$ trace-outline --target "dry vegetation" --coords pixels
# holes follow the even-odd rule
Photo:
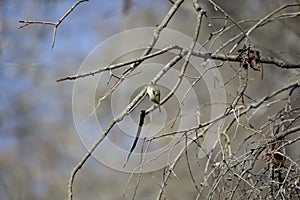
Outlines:
[[[152,77],[153,82],[159,83],[161,79],[175,64],[179,72],[176,83],[164,97],[160,103],[166,104],[179,87],[183,77],[188,76],[189,61],[193,56],[214,61],[214,65],[206,70],[220,70],[224,81],[220,86],[226,90],[226,102],[218,102],[226,107],[221,116],[208,120],[199,120],[198,125],[187,129],[168,132],[167,137],[173,134],[186,143],[179,156],[154,175],[140,173],[130,176],[124,192],[123,198],[139,199],[144,194],[139,194],[138,188],[143,188],[143,177],[148,177],[155,182],[155,194],[151,194],[151,199],[173,199],[177,189],[183,187],[177,180],[186,177],[190,183],[188,199],[300,199],[300,159],[299,155],[300,125],[300,81],[299,77],[300,59],[299,42],[289,42],[289,34],[295,34],[299,41],[299,26],[300,3],[296,1],[282,2],[278,5],[274,2],[262,2],[257,7],[259,14],[245,17],[242,9],[238,10],[237,5],[224,5],[213,0],[197,1],[169,0],[169,10],[158,24],[151,40],[141,56],[98,69],[87,73],[61,78],[58,82],[86,79],[100,73],[111,73],[111,86],[101,98],[103,100],[110,97],[119,86],[144,62],[152,58],[176,51],[162,70],[157,72],[156,76]],[[175,15],[182,9],[194,14],[192,42],[185,48],[176,44],[170,44],[165,49],[157,50],[155,46],[165,28],[168,28]],[[68,188],[69,199],[76,195],[76,178],[82,168],[95,150],[110,133],[113,127],[130,114],[133,110],[145,97],[143,89],[128,105],[120,115],[112,120],[100,137],[96,140],[87,153],[71,172]],[[54,26],[52,45],[55,52],[55,39],[57,30],[68,15],[85,1],[78,1],[56,22],[32,21],[20,21],[22,27],[37,24],[45,24]],[[221,123],[218,127],[218,136],[215,148],[205,153],[204,157],[199,156],[204,138],[216,123]],[[132,1],[124,1],[124,9],[129,12],[132,5]],[[194,47],[198,41],[208,52],[202,52]],[[145,111],[145,115],[154,112],[156,105]],[[209,104],[202,106],[209,110],[212,105]],[[194,81],[201,79],[202,75],[194,77]],[[247,5],[260,3],[252,1]],[[148,138],[149,141],[159,138]],[[284,33],[283,28],[290,32]],[[163,140],[164,135],[158,137]],[[282,46],[283,50],[277,47]]]

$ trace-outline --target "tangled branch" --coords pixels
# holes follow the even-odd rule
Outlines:
[[[178,77],[174,77],[175,82],[170,90],[161,101],[161,105],[167,104],[181,85],[184,78],[188,76],[187,70],[193,57],[203,58],[204,62],[215,61],[222,61],[218,64],[206,69],[204,73],[194,78],[194,82],[181,101],[179,111],[171,123],[175,124],[176,120],[180,118],[179,112],[191,88],[204,77],[206,72],[219,68],[233,72],[230,79],[220,87],[228,88],[227,83],[234,82],[234,86],[228,89],[235,92],[228,93],[229,101],[219,103],[227,106],[223,114],[210,120],[204,121],[199,120],[196,126],[164,133],[158,136],[147,138],[148,142],[177,135],[179,142],[184,141],[184,146],[174,160],[164,168],[161,181],[156,181],[159,188],[157,199],[167,198],[167,188],[172,179],[176,174],[174,170],[184,156],[188,173],[196,193],[196,199],[224,199],[233,199],[237,197],[252,199],[277,199],[281,196],[291,200],[294,196],[300,198],[299,161],[290,155],[288,148],[300,141],[299,133],[300,129],[300,105],[292,105],[292,97],[300,86],[300,82],[297,74],[286,83],[261,95],[249,95],[248,92],[253,83],[248,71],[261,71],[263,64],[289,70],[300,68],[300,62],[285,61],[280,58],[265,55],[264,51],[253,46],[249,37],[252,33],[262,27],[279,20],[295,18],[300,16],[300,11],[292,12],[287,9],[300,7],[300,3],[286,4],[281,6],[260,19],[254,19],[237,21],[219,5],[212,0],[207,1],[221,17],[212,16],[208,11],[203,9],[199,1],[193,0],[193,12],[197,13],[193,37],[188,49],[176,44],[171,44],[159,50],[154,50],[163,30],[169,25],[170,21],[182,5],[185,0],[168,0],[172,5],[163,19],[155,29],[153,36],[141,56],[126,61],[107,66],[99,66],[97,70],[65,77],[58,79],[57,82],[80,79],[106,72],[111,73],[115,70],[123,70],[118,78],[99,100],[93,113],[98,109],[101,102],[111,96],[120,85],[145,61],[151,58],[162,56],[172,52],[173,56],[165,65],[152,79],[152,83],[158,83],[176,64],[180,65],[178,72]],[[114,126],[130,114],[145,98],[146,86],[138,93],[121,113],[111,121],[102,134],[94,143],[86,154],[71,172],[68,185],[69,200],[73,198],[74,181],[77,174],[98,147],[111,131]],[[202,46],[212,47],[218,39],[234,28],[239,31],[224,42],[214,51],[206,52],[196,49],[196,45],[202,33],[204,18],[209,21],[211,29],[208,39]],[[62,22],[79,4],[89,0],[79,0],[56,22],[34,21],[22,20],[20,28],[33,24],[54,25],[52,44],[52,49],[54,46],[57,28]],[[219,121],[217,141],[213,149],[207,153],[202,145],[202,140]],[[146,115],[156,109],[158,105],[154,105],[148,109],[142,112],[137,136],[124,165],[125,166],[136,145]],[[134,191],[133,200],[136,194],[138,185],[141,184],[141,172]],[[202,177],[197,176],[195,168],[204,172]],[[204,152],[205,158],[200,159],[198,155],[200,150]],[[224,23],[214,23],[214,19],[222,19]],[[125,193],[132,177],[130,177],[126,186]],[[193,160],[206,165],[194,164]],[[192,148],[196,148],[196,153],[191,153]],[[213,106],[209,103],[200,107]],[[183,64],[178,63],[184,59]],[[260,117],[257,113],[262,113]]]

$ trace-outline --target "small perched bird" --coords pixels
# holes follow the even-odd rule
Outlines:
[[[161,112],[160,105],[160,90],[152,84],[153,85],[149,85],[147,88],[147,93],[151,101],[152,101],[157,104],[158,104],[159,112]]]
[[[160,89],[158,88],[153,84],[147,86],[146,95],[148,95],[151,101],[157,104],[158,104],[159,112],[161,112],[160,105]],[[123,165],[123,167],[126,167],[128,161],[137,144],[142,128],[146,114],[145,110],[141,110],[140,119],[138,130],[133,144],[127,157]]]

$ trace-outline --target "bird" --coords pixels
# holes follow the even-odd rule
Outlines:
[[[147,94],[152,102],[156,103],[158,105],[159,111],[160,112],[161,112],[160,105],[160,89],[158,88],[153,84],[149,85],[148,84],[147,90]]]
[[[159,112],[161,112],[160,105],[160,89],[158,88],[152,83],[150,86],[150,84],[147,86],[146,95],[148,95],[151,101],[157,104],[159,109]],[[126,167],[126,165],[131,155],[137,144],[142,128],[142,127],[144,123],[144,119],[146,115],[145,110],[141,110],[140,120],[138,129],[134,142],[126,159],[123,165],[123,167]]]

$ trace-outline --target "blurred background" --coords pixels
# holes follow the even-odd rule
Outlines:
[[[56,80],[62,77],[75,74],[85,58],[93,48],[107,38],[124,30],[140,27],[152,27],[161,22],[171,5],[168,0],[147,0],[91,1],[80,4],[59,26],[56,37],[55,47],[51,50],[53,27],[48,25],[31,25],[18,30],[20,20],[33,20],[56,21],[77,1],[16,0],[12,1],[2,0],[0,4],[0,199],[46,199],[67,199],[67,184],[70,172],[86,152],[77,135],[72,116],[72,94],[73,82],[69,81],[57,83]],[[102,165],[96,159],[91,158],[79,173],[75,181],[75,199],[120,199],[130,174],[115,171]],[[256,44],[270,54],[279,55],[284,55],[287,60],[294,61],[300,58],[293,55],[278,52],[292,52],[299,55],[299,17],[286,23],[282,21],[268,26],[258,34],[254,33]],[[236,19],[251,18],[260,18],[281,5],[282,1],[248,1],[235,3],[224,3],[217,1],[228,13]],[[179,10],[170,23],[169,27],[192,37],[194,30],[195,15],[189,1]],[[186,175],[186,168],[182,169],[177,171],[178,178],[177,182],[170,186],[169,199],[175,199],[192,198],[194,189],[190,179]],[[159,178],[162,172],[158,171],[144,175],[143,187],[139,188],[137,199],[154,199],[159,188],[153,177]],[[257,87],[267,92],[270,84],[282,84],[279,80],[275,83],[274,77],[282,77],[282,83],[290,77],[290,72],[266,67],[267,73],[272,72],[273,79],[266,75],[263,88],[257,82]],[[205,2],[203,6],[210,12],[216,12]],[[134,183],[128,190],[129,197],[133,191]]]

